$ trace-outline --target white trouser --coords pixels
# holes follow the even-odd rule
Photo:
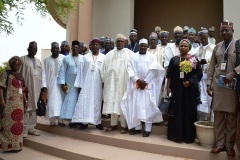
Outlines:
[[[147,132],[151,132],[152,127],[152,123],[145,123],[145,131]],[[141,124],[137,126],[136,125],[135,130],[142,130],[142,124]]]
[[[111,114],[111,126],[114,126],[118,125],[118,114]],[[120,115],[120,119],[121,127],[126,128],[127,126],[126,121],[122,113]]]
[[[56,123],[56,119],[58,119],[58,122],[63,123],[63,118],[62,120],[59,116],[55,116],[50,118],[49,119],[50,123]]]
[[[37,116],[35,111],[26,111],[28,112],[24,113],[24,131],[25,133],[32,132],[33,132],[35,125],[36,127],[37,121]]]

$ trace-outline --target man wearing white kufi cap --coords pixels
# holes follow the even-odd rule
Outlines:
[[[111,114],[111,126],[104,131],[108,132],[117,129],[118,119],[119,114],[120,116],[120,120],[122,129],[121,130],[122,134],[127,132],[126,128],[127,126],[126,121],[123,116],[121,110],[120,103],[125,92],[127,87],[127,80],[128,76],[127,69],[127,64],[131,56],[131,55],[135,53],[126,48],[124,48],[125,43],[124,42],[126,38],[123,34],[119,33],[116,37],[116,46],[117,47],[112,50],[106,55],[102,65],[101,74],[102,79],[104,84],[103,95],[103,101],[104,101],[102,114]]]
[[[143,133],[143,137],[148,137],[150,134],[152,126],[152,123],[157,122],[162,122],[162,114],[158,108],[158,102],[160,93],[160,89],[156,86],[161,86],[165,73],[164,69],[147,50],[148,46],[148,41],[145,39],[141,39],[139,42],[140,48],[139,52],[133,55],[130,59],[128,63],[128,69],[127,67],[128,74],[128,78],[127,89],[124,95],[121,103],[121,107],[123,114],[127,121],[128,127],[131,131],[130,134],[134,135],[141,132],[142,129],[141,122],[145,122],[145,128]]]

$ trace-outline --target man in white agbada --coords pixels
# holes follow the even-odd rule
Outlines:
[[[162,32],[161,30],[159,37],[160,35],[161,44],[158,45],[160,51],[160,55],[161,54],[163,58],[162,59],[162,63],[159,64],[164,67],[165,61],[164,63],[165,59],[166,49],[172,51],[170,47],[170,43],[168,43],[169,39],[169,32],[167,31],[162,30]],[[160,95],[160,100],[162,97],[166,97],[167,95],[167,87],[166,89],[167,85],[166,87],[167,81],[167,79],[165,79],[165,83],[161,85],[163,85],[163,87],[161,89],[162,91]]]
[[[133,135],[141,132],[142,128],[141,122],[145,122],[145,128],[143,133],[143,137],[148,137],[150,134],[152,126],[152,123],[157,122],[162,122],[162,114],[158,108],[159,96],[163,79],[165,75],[165,71],[163,67],[155,60],[151,53],[147,52],[148,42],[146,39],[142,39],[139,41],[140,47],[139,52],[133,55],[130,59],[128,63],[128,73],[129,75],[127,89],[124,95],[123,99],[121,103],[121,107],[123,114],[127,121],[128,127],[131,131],[130,134]]]
[[[49,118],[50,122],[50,126],[55,126],[56,124],[56,119],[58,119],[58,125],[63,126],[65,126],[62,119],[59,118],[61,110],[62,102],[63,102],[64,94],[60,87],[61,86],[57,83],[57,79],[62,61],[65,56],[61,54],[59,54],[59,44],[56,42],[52,42],[51,45],[51,49],[52,55],[48,57],[43,60],[42,83],[42,90],[47,93],[47,110],[46,117]]]
[[[77,75],[74,86],[78,88],[79,88],[80,93],[78,99],[72,119],[73,124],[74,123],[81,123],[80,128],[80,129],[84,129],[88,127],[88,123],[95,125],[97,129],[102,130],[103,130],[103,126],[101,124],[101,117],[102,95],[102,81],[100,73],[100,69],[104,59],[105,55],[99,52],[99,47],[101,43],[101,41],[97,39],[93,39],[91,42],[91,51],[93,52],[86,54],[83,58],[83,62],[80,70]]]
[[[201,44],[200,45],[197,49],[197,52],[196,57],[198,57],[199,61],[200,61],[203,72],[203,76],[202,79],[199,84],[200,84],[200,90],[201,96],[200,94],[201,101],[202,103],[198,105],[198,120],[207,120],[209,119],[209,115],[211,103],[212,98],[207,94],[207,70],[209,66],[210,61],[212,56],[213,48],[214,50],[215,45],[209,43],[208,40],[208,30],[205,28],[201,28],[201,29],[198,33],[198,38]],[[213,120],[213,115],[212,118]]]
[[[165,55],[165,52],[166,48],[170,47],[170,43],[168,43],[169,39],[169,32],[164,30],[162,30],[159,35],[160,37],[161,44],[158,44],[158,46],[160,49],[162,53],[162,55]],[[161,64],[162,66],[164,65],[162,64]]]
[[[116,48],[115,48],[108,53],[105,57],[101,71],[101,74],[104,85],[103,94],[103,101],[104,101],[102,114],[111,114],[111,126],[104,131],[108,132],[117,129],[118,121],[118,117],[120,114],[120,119],[122,130],[121,128],[121,133],[127,133],[127,125],[121,110],[120,103],[125,92],[127,87],[127,78],[128,80],[127,65],[128,61],[134,52],[126,48],[124,48],[124,41],[126,37],[122,34],[118,34],[116,38]]]
[[[163,65],[163,52],[162,48],[160,49],[161,48],[157,46],[158,36],[158,34],[154,32],[152,32],[149,37],[149,45],[148,52],[151,53],[157,62],[159,62],[160,65]]]
[[[208,31],[208,36],[209,34],[208,41],[209,43],[215,45],[216,43],[216,39],[213,37],[215,33],[215,27],[213,26],[209,28]]]

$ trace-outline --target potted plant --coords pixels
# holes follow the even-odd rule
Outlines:
[[[212,108],[211,110],[210,108],[209,119],[208,121],[198,121],[194,123],[194,124],[196,128],[196,133],[201,146],[209,148],[212,148],[213,147],[215,142],[214,127],[214,122],[211,122],[212,114]]]

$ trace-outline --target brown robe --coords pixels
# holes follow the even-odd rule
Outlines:
[[[216,45],[216,47],[214,48],[209,68],[207,72],[208,82],[207,80],[207,85],[212,85],[213,91],[214,91],[213,100],[213,111],[234,112],[234,114],[237,110],[237,104],[238,98],[234,89],[229,89],[223,88],[218,86],[218,79],[220,75],[226,75],[235,69],[236,61],[235,44],[236,40],[233,40],[232,44],[231,45],[228,50],[228,57],[227,70],[225,71],[221,71],[220,68],[221,63],[223,60],[223,54],[225,50],[225,44],[223,41]]]
[[[213,91],[213,101],[212,101],[214,113],[214,130],[215,134],[216,146],[220,146],[224,145],[228,148],[232,148],[234,146],[236,138],[237,122],[237,116],[238,98],[235,89],[231,89],[223,88],[218,86],[218,79],[220,75],[226,75],[234,70],[238,72],[238,68],[239,67],[235,68],[236,64],[235,41],[234,39],[228,50],[228,54],[227,69],[223,71],[219,68],[224,59],[223,57],[225,49],[225,43],[221,42],[215,46],[213,53],[210,64],[207,74],[208,78],[207,84],[212,85]]]

